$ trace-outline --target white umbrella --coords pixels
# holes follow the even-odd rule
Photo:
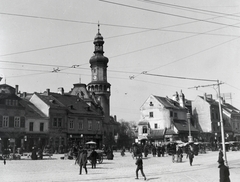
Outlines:
[[[92,141],[90,141],[85,144],[96,144],[96,142]]]

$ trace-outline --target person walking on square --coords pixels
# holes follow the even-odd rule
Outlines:
[[[96,149],[93,149],[91,154],[90,155],[91,160],[92,164],[92,168],[96,168],[97,159],[98,153],[94,150]]]
[[[230,182],[230,177],[229,179],[230,174],[229,169],[226,165],[225,167],[224,160],[221,158],[219,158],[218,162],[219,164],[218,169],[219,167],[220,182]]]
[[[87,160],[87,150],[84,149],[80,154],[79,156],[78,163],[80,167],[80,170],[79,175],[83,174],[82,173],[82,168],[84,168],[87,175],[87,166],[86,168]]]
[[[189,161],[191,167],[192,165],[192,164],[194,156],[193,148],[190,146],[188,150],[188,155],[187,156],[189,157]]]
[[[140,170],[142,175],[144,178],[145,181],[146,179],[146,177],[143,171],[143,162],[141,157],[139,156],[138,156],[135,164],[137,165],[136,172],[136,179],[138,179],[138,171]]]

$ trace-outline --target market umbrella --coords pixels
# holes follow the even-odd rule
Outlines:
[[[92,141],[90,141],[85,144],[96,144],[96,142]]]

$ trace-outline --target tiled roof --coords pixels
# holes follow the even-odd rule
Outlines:
[[[25,106],[26,115],[27,117],[40,118],[47,118],[44,114],[29,101],[25,99],[22,99],[20,102],[20,103],[24,108]]]
[[[179,103],[169,98],[165,97],[156,96],[154,95],[155,98],[162,104],[167,108],[178,109],[186,109],[182,107],[181,107]]]
[[[178,120],[174,119],[173,122],[174,120],[174,125],[177,129],[177,130],[181,132],[181,131],[184,132],[182,131],[186,132],[184,131],[189,131],[189,125],[187,121],[185,120]],[[190,128],[191,132],[198,132],[198,130],[191,125],[190,124]]]
[[[73,95],[63,95],[55,93],[50,93],[52,94],[52,98],[55,99],[60,106],[63,107],[67,108],[71,113],[75,113],[88,114],[100,115],[102,115],[93,109],[81,99],[77,96]]]
[[[148,121],[141,121],[137,124],[140,125],[148,125],[149,124]]]
[[[231,105],[227,103],[223,103],[222,106],[222,108],[228,111],[229,113],[234,114],[240,114],[240,110]]]
[[[226,103],[222,103],[222,109],[227,111],[232,114],[240,114],[240,110],[236,108],[230,104]],[[206,98],[206,103],[207,101],[210,105],[219,106],[219,102],[215,100],[210,98]],[[201,98],[204,100],[204,97],[202,96],[198,96]]]
[[[177,134],[173,131],[175,130],[169,129],[167,129],[165,135],[172,135]]]
[[[65,106],[57,101],[52,95],[44,95],[36,93],[35,93],[40,99],[52,108],[65,108]]]
[[[161,129],[163,130],[151,130],[151,132],[148,136],[149,139],[163,139],[164,138],[165,130],[166,129]]]

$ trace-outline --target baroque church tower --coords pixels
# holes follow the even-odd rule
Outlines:
[[[98,32],[95,37],[94,40],[94,45],[95,51],[94,49],[94,54],[90,59],[90,63],[92,80],[88,85],[87,87],[89,92],[93,95],[94,95],[98,102],[101,106],[103,109],[104,115],[104,119],[105,123],[109,123],[110,115],[110,89],[111,85],[107,82],[107,76],[108,58],[104,56],[103,45],[104,43],[102,35],[100,34],[99,25],[98,26]]]

